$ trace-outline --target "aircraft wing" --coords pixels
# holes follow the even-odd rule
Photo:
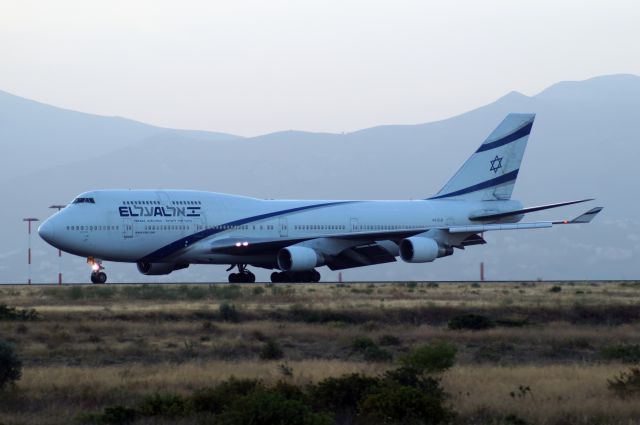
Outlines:
[[[206,252],[212,254],[217,253],[235,255],[250,255],[275,254],[278,250],[292,245],[303,244],[322,252],[326,257],[326,265],[333,270],[337,270],[396,261],[398,253],[398,244],[402,239],[432,231],[449,233],[451,241],[451,245],[461,249],[467,246],[487,243],[480,234],[487,231],[532,229],[547,228],[555,225],[588,223],[604,208],[596,207],[571,220],[547,221],[524,223],[483,224],[419,229],[366,232],[354,232],[322,236],[290,238],[245,238],[231,237],[214,240],[206,245]]]

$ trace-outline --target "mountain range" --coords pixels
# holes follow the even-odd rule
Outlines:
[[[598,198],[591,206],[602,205],[606,209],[592,224],[528,231],[485,234],[489,243],[428,264],[415,265],[396,263],[343,271],[345,280],[442,280],[477,279],[479,263],[484,261],[488,279],[638,279],[636,258],[640,258],[640,203],[636,194],[639,181],[635,167],[640,154],[637,132],[640,124],[640,76],[630,75],[607,75],[583,81],[556,83],[533,97],[513,91],[487,105],[448,119],[423,124],[379,126],[345,134],[286,131],[248,138],[222,133],[161,128],[117,117],[104,117],[57,108],[0,91],[0,142],[4,148],[0,163],[0,191],[4,200],[0,214],[0,283],[25,281],[27,236],[22,217],[33,216],[43,219],[53,212],[47,206],[67,202],[80,192],[100,188],[187,188],[240,194],[264,198],[341,199],[419,199],[435,193],[508,112],[535,112],[537,116],[513,196],[526,206],[586,197]],[[226,279],[223,266],[195,266],[160,279],[139,275],[134,265],[107,264],[111,281],[218,281]],[[55,281],[58,269],[56,251],[34,235],[34,281]],[[89,273],[83,259],[63,255],[62,266],[66,281],[86,281]],[[529,221],[572,217],[588,207],[584,205],[530,215]],[[338,274],[326,271],[325,278],[334,280]],[[267,271],[258,271],[258,278],[267,279]]]

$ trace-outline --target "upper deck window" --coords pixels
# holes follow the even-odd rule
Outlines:
[[[95,202],[94,198],[90,197],[79,197],[75,199],[74,198],[73,204],[86,203],[95,204]]]

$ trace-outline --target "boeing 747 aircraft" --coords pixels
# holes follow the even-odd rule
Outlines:
[[[585,199],[525,208],[511,197],[534,120],[535,114],[509,114],[437,194],[426,199],[406,201],[330,201],[266,200],[216,193],[182,190],[97,190],[80,194],[72,203],[43,222],[38,230],[40,236],[51,245],[71,254],[86,257],[92,267],[91,282],[106,283],[103,261],[132,262],[144,275],[162,275],[186,268],[191,264],[225,264],[238,271],[229,275],[229,283],[254,282],[255,276],[247,266],[276,270],[271,274],[271,282],[319,282],[320,275],[316,268],[324,266],[338,270],[396,261],[397,256],[408,263],[425,263],[453,254],[455,249],[486,243],[483,234],[488,231],[548,228],[558,224],[589,223],[603,208],[597,207],[572,220],[519,223],[526,213],[592,200]]]

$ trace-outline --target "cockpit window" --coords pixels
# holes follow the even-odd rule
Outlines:
[[[77,197],[73,202],[73,204],[86,203],[96,204],[94,198],[88,197]]]

